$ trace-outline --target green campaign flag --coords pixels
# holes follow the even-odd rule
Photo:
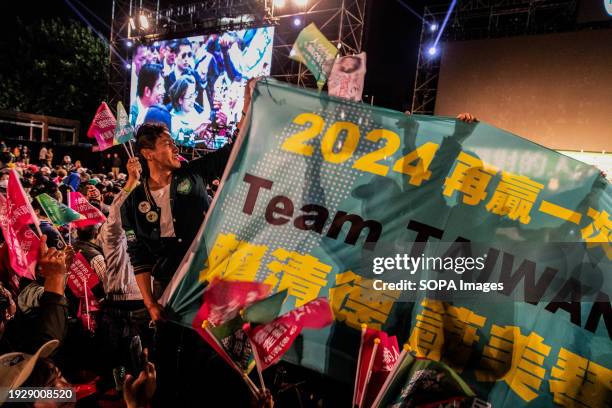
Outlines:
[[[114,145],[126,143],[134,138],[134,127],[130,124],[128,115],[121,101],[117,102],[117,124],[115,129],[114,140]]]
[[[201,230],[162,298],[181,325],[190,326],[201,304],[204,286],[214,278],[262,282],[288,294],[282,312],[297,308],[318,297],[328,297],[336,321],[325,329],[303,331],[301,340],[283,358],[349,383],[354,380],[361,324],[397,336],[399,344],[408,343],[416,356],[446,363],[483,399],[499,407],[543,406],[578,401],[586,407],[607,406],[612,372],[611,239],[612,188],[598,169],[481,122],[470,124],[448,117],[411,115],[341,99],[266,79],[256,84],[248,122],[237,140],[222,183]],[[395,261],[395,255],[426,263],[410,272]],[[441,254],[452,261],[447,272],[427,263]],[[429,285],[445,285],[442,291],[434,291]],[[383,290],[388,281],[395,286]]]
[[[283,290],[246,308],[242,314],[243,321],[255,324],[266,324],[271,322],[277,318],[282,308],[282,306],[287,296],[287,290]]]
[[[220,325],[210,328],[210,331],[219,339],[226,338],[242,328],[245,323],[260,324],[265,324],[271,322],[279,316],[283,303],[287,296],[287,289],[275,294],[253,304],[244,309],[241,314],[230,320]]]
[[[382,407],[407,405],[411,406],[462,406],[469,407],[482,405],[464,404],[476,395],[456,372],[443,363],[426,359],[418,358],[409,353],[402,353],[403,357],[398,362],[388,381],[384,386],[374,405]]]
[[[68,224],[71,222],[85,219],[85,217],[63,204],[54,199],[47,194],[43,193],[35,197],[54,226],[60,226]]]
[[[333,65],[334,60],[338,52],[338,50],[319,30],[314,23],[311,23],[300,32],[293,46],[290,57],[295,60],[306,65],[314,76],[317,82],[318,89],[321,90],[326,82]]]

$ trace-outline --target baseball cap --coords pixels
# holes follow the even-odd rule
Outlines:
[[[6,401],[8,394],[8,390],[20,387],[28,378],[31,374],[39,358],[45,358],[50,356],[53,351],[59,346],[60,341],[55,339],[47,342],[40,347],[34,355],[18,352],[8,353],[0,356],[0,406]]]

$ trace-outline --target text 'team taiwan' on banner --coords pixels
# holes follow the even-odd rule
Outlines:
[[[325,330],[307,331],[285,358],[347,382],[353,382],[361,323],[386,332],[409,344],[415,354],[448,363],[482,396],[497,406],[547,406],[580,402],[580,406],[605,406],[612,378],[612,312],[609,299],[610,249],[612,190],[597,169],[483,123],[469,124],[445,117],[415,116],[337,99],[270,80],[257,82],[247,127],[203,229],[164,297],[178,322],[189,327],[201,303],[205,282],[216,276],[232,280],[262,281],[288,293],[285,311],[321,296],[330,298],[336,322]],[[440,291],[415,290],[407,300],[405,290],[376,290],[378,284],[399,271],[375,272],[375,258],[406,254],[415,258],[442,254],[457,260],[459,255],[481,256],[484,268],[461,275],[461,280],[474,284],[502,283],[503,289],[485,294],[439,299]],[[401,272],[405,281],[421,274],[436,282],[431,270],[415,273]]]

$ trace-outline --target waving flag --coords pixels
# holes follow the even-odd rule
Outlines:
[[[82,215],[85,219],[73,221],[73,225],[78,228],[82,228],[87,226],[94,225],[105,222],[106,218],[99,209],[90,204],[88,200],[79,192],[69,192],[69,207],[78,213]]]
[[[358,358],[358,362],[354,402],[358,407],[369,407],[380,390],[388,375],[392,371],[399,356],[399,348],[396,336],[388,336],[385,332],[369,328],[365,328],[362,332],[360,351]]]
[[[54,199],[47,194],[44,193],[37,196],[36,198],[46,214],[53,224],[57,227],[79,220],[85,220],[84,216],[76,212],[67,206]]]
[[[116,127],[114,133],[114,144],[116,145],[126,143],[134,138],[134,127],[130,124],[128,115],[121,101],[119,101],[117,105],[117,120]]]
[[[326,82],[333,65],[338,50],[321,32],[313,22],[300,32],[294,44],[290,54],[290,58],[302,63],[309,69],[316,79],[319,90],[321,90]]]
[[[300,307],[291,311],[269,323],[257,326],[247,330],[247,334],[250,340],[252,345],[256,350],[255,354],[258,366],[263,370],[279,361],[282,356],[288,351],[295,339],[300,333],[303,328],[310,328],[317,329],[322,328],[330,324],[333,320],[331,308],[326,299],[322,298],[311,301]]]
[[[117,125],[117,121],[106,103],[102,102],[98,109],[88,130],[87,135],[90,138],[95,138],[99,146],[99,150],[101,151],[111,147],[115,144],[115,129]]]
[[[33,279],[35,278],[34,269],[38,256],[40,241],[29,225],[33,224],[38,227],[38,220],[28,200],[16,174],[15,170],[12,170],[9,175],[9,179],[7,187],[7,198],[0,194],[0,224],[9,252],[9,256],[11,267],[17,275]]]

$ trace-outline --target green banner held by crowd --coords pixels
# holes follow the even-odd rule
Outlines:
[[[496,407],[541,406],[573,402],[585,407],[607,406],[612,378],[612,310],[610,306],[611,236],[612,188],[597,169],[484,123],[469,124],[453,118],[411,115],[343,100],[269,80],[257,82],[248,121],[235,148],[220,190],[200,232],[162,299],[180,324],[190,326],[201,304],[204,286],[214,278],[266,282],[276,291],[289,290],[283,310],[294,309],[318,297],[328,297],[336,323],[322,330],[304,332],[298,349],[284,358],[349,383],[353,381],[361,323],[397,336],[400,343],[408,344],[414,355],[442,362],[456,371],[480,398],[488,400]],[[485,268],[477,279],[503,281],[505,289],[494,294],[490,303],[466,299],[450,303],[426,298],[424,290],[416,302],[401,302],[399,293],[375,291],[371,255],[380,251],[414,254],[429,250],[431,242],[480,244],[488,248]],[[567,262],[571,247],[591,272],[583,274],[555,274],[557,261]],[[520,289],[529,294],[528,303],[512,297]],[[575,294],[582,289],[590,301],[576,301]],[[563,251],[553,245],[566,244]]]

